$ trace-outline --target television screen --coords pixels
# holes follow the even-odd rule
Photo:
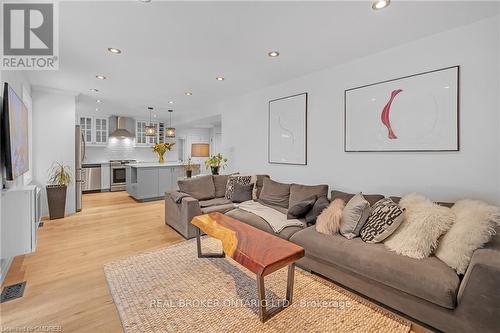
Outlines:
[[[28,171],[29,167],[28,127],[28,110],[22,101],[6,82],[4,85],[3,105],[2,120],[2,141],[6,171],[6,179],[12,180]]]

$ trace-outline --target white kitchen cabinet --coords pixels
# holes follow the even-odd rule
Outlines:
[[[160,140],[160,136],[159,123],[157,122],[152,122],[141,120],[136,120],[136,136],[135,145],[138,146],[150,146],[159,142],[163,142],[163,138],[162,140]],[[146,136],[145,131],[146,126],[150,125],[148,124],[152,124],[155,128],[156,132],[156,136]]]
[[[84,135],[84,138],[87,145],[106,145],[108,141],[109,129],[109,119],[106,117],[84,116],[79,116],[79,123],[81,130]]]
[[[110,177],[111,179],[110,170],[110,164],[108,163],[104,163],[102,164],[101,165],[101,190],[104,191],[109,191],[110,189]]]

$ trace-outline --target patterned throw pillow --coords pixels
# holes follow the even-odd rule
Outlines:
[[[375,203],[365,224],[360,232],[361,239],[368,243],[378,243],[382,241],[392,234],[399,226],[403,222],[404,216],[404,209],[394,202],[389,198],[384,198]]]
[[[237,183],[243,185],[248,185],[252,183],[252,176],[250,175],[233,175],[228,178],[228,179],[226,187],[225,198],[229,200],[232,200],[232,195],[234,191],[234,184]]]

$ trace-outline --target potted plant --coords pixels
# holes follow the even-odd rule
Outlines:
[[[154,152],[156,152],[158,155],[158,162],[160,163],[164,163],[164,155],[166,152],[171,150],[175,143],[156,143],[158,144],[154,144],[152,148]]]
[[[223,169],[226,167],[228,159],[223,157],[219,152],[217,155],[214,155],[209,158],[205,161],[205,165],[207,169],[210,168],[213,175],[218,175],[221,167]]]
[[[48,185],[46,186],[47,198],[49,210],[49,216],[51,220],[54,219],[63,218],[65,215],[65,207],[67,187],[72,181],[72,176],[70,167],[56,161],[49,170]]]
[[[193,177],[192,176],[192,172],[194,168],[194,165],[192,163],[192,159],[193,158],[189,157],[188,158],[185,164],[184,163],[184,168],[186,173],[186,177],[189,178]]]

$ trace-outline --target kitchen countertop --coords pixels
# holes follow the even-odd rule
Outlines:
[[[147,162],[143,163],[133,163],[126,165],[135,168],[143,168],[162,167],[170,167],[183,166],[184,164],[180,162],[168,162],[164,163],[152,162]]]

